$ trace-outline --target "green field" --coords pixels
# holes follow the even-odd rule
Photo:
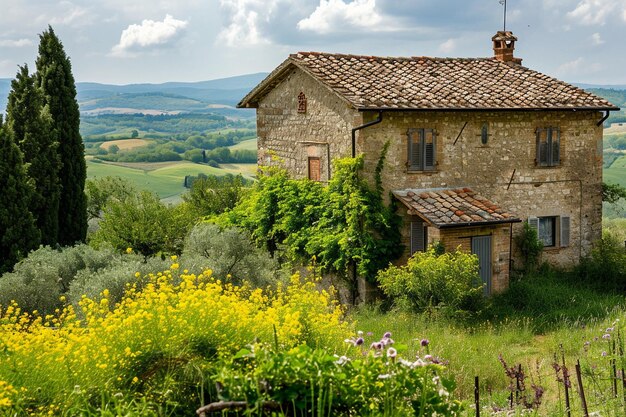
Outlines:
[[[234,145],[229,147],[231,151],[236,150],[256,150],[257,148],[257,139],[250,139],[238,143]]]
[[[118,176],[127,179],[140,189],[155,192],[160,198],[175,202],[179,196],[187,190],[183,186],[185,176],[202,174],[209,175],[242,174],[248,177],[254,175],[256,164],[226,164],[223,169],[201,164],[196,164],[189,162],[176,162],[169,164],[160,164],[161,168],[149,169],[149,164],[139,164],[144,168],[134,168],[87,160],[87,177],[91,179],[109,176]]]
[[[626,155],[620,157],[613,162],[609,168],[604,168],[603,173],[603,178],[604,182],[618,184],[626,187]]]

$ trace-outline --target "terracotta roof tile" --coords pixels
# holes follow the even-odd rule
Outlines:
[[[483,224],[507,222],[516,222],[520,220],[496,204],[477,194],[468,188],[460,188],[456,189],[434,189],[422,190],[410,189],[393,191],[394,196],[408,208],[417,213],[436,227],[450,227],[455,225],[464,226],[474,223]]]
[[[312,76],[358,109],[470,109],[474,110],[519,109],[617,109],[614,105],[604,99],[569,84],[517,64],[501,62],[492,58],[440,58],[418,57],[378,57],[310,52],[300,52],[292,55],[239,103],[239,107],[256,107],[256,103],[287,74],[288,70],[296,66]]]

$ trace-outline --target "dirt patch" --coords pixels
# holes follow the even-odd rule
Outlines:
[[[604,133],[607,134],[615,134],[626,133],[626,123],[612,123],[610,127],[604,129]]]
[[[144,162],[146,163],[139,162],[135,163],[115,162],[111,162],[107,161],[106,164],[124,167],[134,169],[146,171],[151,171],[171,166],[181,164],[189,162],[187,161],[181,161],[159,162]]]

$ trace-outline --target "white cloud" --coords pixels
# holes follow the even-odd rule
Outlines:
[[[593,33],[591,37],[594,45],[600,45],[604,43],[605,43],[600,34],[601,33]]]
[[[21,38],[23,39],[12,40],[10,39],[0,40],[0,47],[4,47],[17,48],[28,46],[33,46],[34,44],[32,40],[25,38]]]
[[[299,21],[297,25],[298,29],[303,30],[307,30],[323,34],[340,31],[347,26],[362,28],[373,28],[382,21],[382,17],[376,9],[376,0],[356,0],[346,3],[342,0],[320,0],[320,4],[310,16]]]
[[[456,46],[456,40],[454,39],[449,39],[441,44],[440,43],[439,49],[442,53],[446,54],[450,54],[451,53],[455,50]]]
[[[572,61],[566,62],[559,66],[556,70],[557,74],[570,77],[574,76],[578,76],[595,73],[601,71],[603,68],[600,63],[589,63],[584,57],[579,57]]]
[[[141,24],[131,24],[122,32],[119,43],[112,48],[112,54],[116,56],[123,56],[130,55],[135,52],[152,49],[156,47],[163,46],[170,44],[176,40],[188,25],[188,21],[178,20],[167,14],[163,21],[143,20]]]
[[[259,27],[259,13],[263,7],[263,2],[255,0],[220,0],[221,7],[231,10],[230,23],[226,28],[222,30],[218,36],[218,40],[224,41],[228,46],[245,45],[255,45],[269,43],[261,34]],[[276,3],[272,1],[267,5],[271,7]]]
[[[584,25],[604,25],[609,17],[613,15],[616,10],[620,10],[625,21],[626,19],[626,0],[581,0],[574,10],[568,12],[567,17]]]

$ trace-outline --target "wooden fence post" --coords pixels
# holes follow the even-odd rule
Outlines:
[[[480,417],[480,403],[479,382],[479,376],[475,376],[475,384],[474,391],[475,399],[476,417]]]
[[[584,417],[589,417],[589,416],[584,390],[582,379],[580,364],[579,360],[577,360],[576,369],[577,379],[579,387],[579,392],[581,399],[583,409],[583,413]]]

